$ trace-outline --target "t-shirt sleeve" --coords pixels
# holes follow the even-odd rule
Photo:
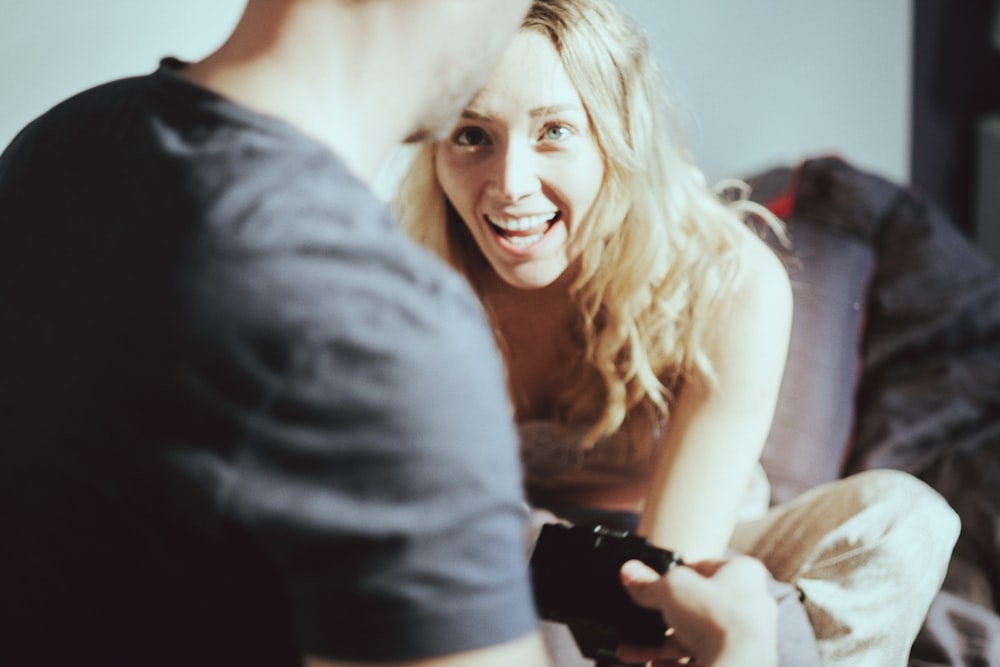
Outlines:
[[[474,649],[514,639],[532,630],[536,622],[527,579],[525,536],[526,507],[522,496],[516,438],[499,355],[475,298],[459,279],[436,265],[430,279],[416,271],[422,256],[410,254],[415,267],[390,266],[384,253],[353,249],[337,262],[324,253],[294,252],[284,259],[242,260],[234,278],[227,270],[212,283],[227,296],[214,306],[233,309],[223,317],[206,318],[240,325],[214,335],[234,389],[220,390],[243,433],[228,487],[227,510],[273,559],[286,583],[294,639],[303,652],[332,658],[372,660],[413,659]]]

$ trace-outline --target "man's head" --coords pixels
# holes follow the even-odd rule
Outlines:
[[[530,0],[247,0],[247,8],[232,35],[220,49],[187,70],[189,78],[260,112],[282,118],[331,147],[364,179],[372,179],[391,149],[400,142],[438,138],[448,131],[469,99],[484,82],[528,10]]]
[[[407,139],[413,141],[440,139],[450,130],[464,106],[487,78],[531,4],[529,0],[367,0],[377,2],[411,3],[415,12],[423,13],[423,20],[419,22],[422,33],[414,36],[423,46],[415,45],[417,51],[422,51],[427,60],[431,77],[417,102],[423,113],[417,116],[413,130]]]

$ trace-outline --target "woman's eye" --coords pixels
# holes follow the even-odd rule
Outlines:
[[[453,140],[457,145],[464,146],[478,146],[488,144],[488,138],[483,129],[472,127],[462,129],[455,133]]]
[[[571,129],[564,125],[554,124],[545,127],[543,134],[544,139],[549,140],[561,140],[571,136]]]

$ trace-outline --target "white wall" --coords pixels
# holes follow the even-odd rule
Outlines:
[[[662,68],[685,101],[689,144],[711,180],[740,175],[775,164],[792,162],[821,153],[836,152],[858,164],[903,181],[909,178],[909,159],[912,9],[910,0],[632,0],[620,0],[650,33]]]
[[[172,55],[187,59],[199,58],[215,48],[234,25],[243,6],[243,0],[0,0],[0,149],[6,146],[23,125],[62,99],[85,88],[110,79],[153,71],[162,57]]]
[[[662,66],[685,101],[689,143],[711,179],[743,174],[778,163],[786,163],[831,150],[890,177],[905,179],[908,173],[910,0],[619,0],[649,30]],[[165,54],[194,60],[214,48],[233,25],[244,2],[239,0],[0,0],[0,148],[29,120],[73,92],[111,78],[151,71]]]

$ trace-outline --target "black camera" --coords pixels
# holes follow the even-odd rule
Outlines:
[[[621,582],[619,572],[622,565],[632,559],[640,560],[661,574],[682,561],[672,552],[652,546],[643,538],[627,532],[611,530],[601,526],[590,527],[546,524],[542,528],[531,558],[531,570],[536,606],[542,619],[567,624],[583,656],[599,661],[614,660],[619,643],[627,643],[642,646],[659,646],[667,629],[660,612],[640,607],[632,601]]]

